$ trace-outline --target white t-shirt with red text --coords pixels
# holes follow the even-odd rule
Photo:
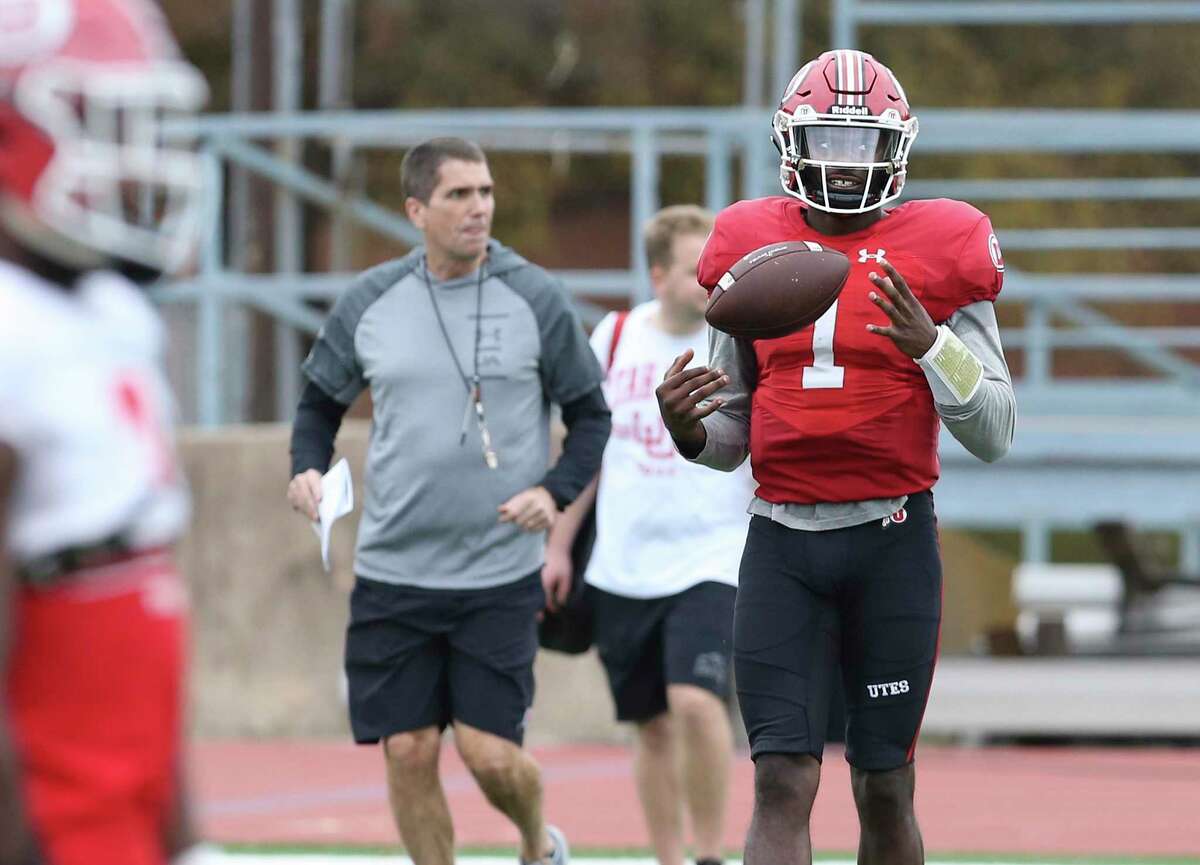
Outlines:
[[[707,580],[737,586],[738,570],[749,519],[747,508],[755,489],[748,462],[731,474],[687,462],[678,454],[660,416],[655,390],[676,357],[690,348],[696,353],[691,365],[707,363],[708,334],[706,325],[687,335],[671,335],[657,327],[658,301],[649,301],[630,310],[619,337],[611,369],[605,368],[604,392],[612,413],[612,432],[603,457],[596,508],[597,539],[586,574],[587,583],[608,592],[633,598],[653,598],[674,595]],[[612,312],[594,330],[590,343],[603,368],[607,366],[617,315]]]

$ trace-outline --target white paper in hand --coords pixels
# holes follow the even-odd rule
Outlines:
[[[352,511],[354,506],[352,478],[347,460],[343,457],[321,479],[322,496],[318,506],[318,520],[312,526],[320,541],[322,561],[326,572],[330,571],[329,549],[332,525],[339,518]]]

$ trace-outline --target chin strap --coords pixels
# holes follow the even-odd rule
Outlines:
[[[945,405],[962,405],[970,401],[980,387],[983,377],[983,364],[947,325],[937,326],[937,337],[927,353],[916,361],[926,373],[936,402]]]

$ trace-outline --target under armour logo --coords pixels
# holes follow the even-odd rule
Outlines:
[[[865,263],[872,260],[877,262],[881,262],[885,259],[886,253],[884,249],[877,249],[876,253],[871,253],[864,248],[859,250],[858,255],[858,263]]]
[[[890,516],[886,517],[882,520],[882,527],[885,528],[892,524],[903,524],[907,519],[907,514],[905,509],[901,508]]]

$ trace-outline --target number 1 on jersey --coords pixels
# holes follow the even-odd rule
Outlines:
[[[838,301],[835,300],[831,307],[813,324],[813,348],[814,364],[803,368],[802,386],[806,389],[839,389],[843,387],[844,375],[844,367],[835,365],[833,346]]]

